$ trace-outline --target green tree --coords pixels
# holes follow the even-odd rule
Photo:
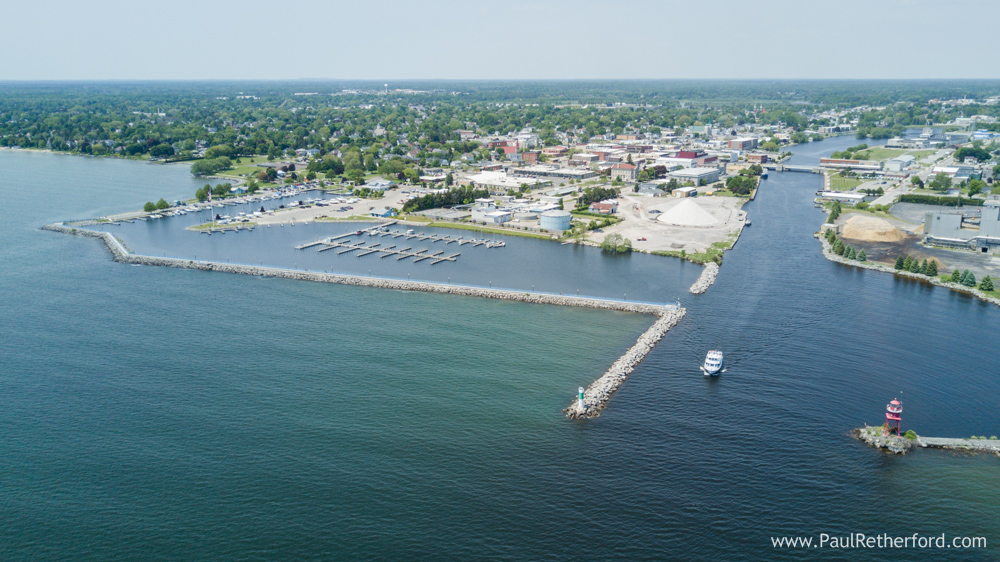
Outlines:
[[[929,185],[931,189],[942,192],[948,191],[952,185],[952,178],[946,174],[942,173],[938,173],[934,178]]]
[[[173,156],[175,152],[173,147],[168,143],[162,143],[155,146],[150,149],[150,155],[154,157],[161,158],[165,158],[171,156]]]
[[[974,287],[977,285],[977,281],[973,273],[967,271],[967,275],[963,283],[966,287]]]
[[[162,198],[156,203],[156,209],[159,210],[164,210],[169,208],[170,206],[168,202]]]
[[[195,196],[199,202],[203,202],[207,200],[209,194],[211,189],[210,185],[206,184],[206,185],[196,191]]]
[[[920,262],[918,258],[914,258],[911,262],[910,266],[908,270],[909,271],[913,273],[920,273]]]
[[[938,266],[936,260],[929,260],[927,263],[925,274],[932,277],[938,277]]]
[[[961,278],[962,276],[959,270],[955,269],[951,275],[950,280],[953,282],[957,283],[961,282]]]
[[[838,239],[835,243],[833,247],[833,251],[838,255],[844,255],[845,250],[845,246],[842,240]]]
[[[564,208],[564,202],[562,197],[560,197],[558,201],[558,208],[559,210],[563,210]]]
[[[990,276],[985,276],[981,282],[979,288],[984,291],[994,291],[994,285]]]
[[[861,262],[866,262],[867,260],[867,256],[866,252],[863,248],[858,254],[857,256],[857,260]]]
[[[924,260],[921,264],[918,269],[918,273],[925,274],[927,273],[929,267],[927,258],[926,260],[925,258]]]
[[[910,271],[914,260],[908,255],[907,255],[904,260],[902,268],[903,271]]]
[[[895,269],[897,270],[901,270],[905,269],[905,260],[903,256],[902,255],[897,257],[897,259],[895,263]]]
[[[144,212],[149,213],[150,213],[154,212],[157,208],[156,204],[152,202],[146,202],[143,208]]]

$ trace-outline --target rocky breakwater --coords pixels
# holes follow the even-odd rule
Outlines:
[[[689,292],[693,294],[704,294],[715,281],[719,271],[719,265],[714,262],[709,262],[704,268],[701,274],[694,284],[690,287]]]
[[[564,295],[543,294],[488,288],[348,275],[255,266],[138,255],[131,253],[109,233],[84,229],[77,229],[59,223],[42,227],[47,230],[102,239],[115,261],[125,263],[274,277],[368,287],[429,292],[517,301],[535,304],[549,304],[567,306],[577,306],[637,313],[661,315],[676,309],[658,305]]]
[[[584,393],[582,409],[578,400],[562,411],[570,418],[576,419],[598,417],[605,408],[613,393],[624,383],[639,364],[672,327],[676,325],[686,312],[682,307],[673,309],[661,309],[657,321],[638,338],[637,342],[608,369],[603,375],[588,386]]]
[[[883,428],[880,426],[866,426],[853,431],[854,436],[868,445],[882,450],[891,454],[907,454],[914,446],[916,442],[904,436],[888,435],[883,435]]]

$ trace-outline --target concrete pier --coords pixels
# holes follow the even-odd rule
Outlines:
[[[987,453],[1000,456],[1000,440],[994,439],[946,438],[927,437],[918,435],[911,439],[894,435],[884,435],[882,426],[866,426],[853,430],[854,436],[868,445],[891,454],[906,454],[916,448],[926,448],[979,453]]]

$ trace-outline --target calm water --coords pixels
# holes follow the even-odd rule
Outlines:
[[[339,249],[319,252],[317,247],[296,251],[296,246],[372,226],[358,223],[317,223],[264,227],[249,231],[208,234],[183,229],[212,220],[209,210],[188,215],[98,227],[116,235],[132,251],[140,254],[332,272],[403,279],[424,280],[487,287],[497,287],[663,303],[681,298],[702,272],[701,266],[677,259],[643,254],[609,256],[597,248],[573,245],[564,246],[551,241],[511,236],[492,236],[473,231],[419,227],[411,227],[416,232],[453,237],[503,239],[507,244],[503,249],[414,239],[362,236],[342,240],[369,245],[393,246],[449,256],[458,253],[457,261],[431,265],[432,260],[417,262],[412,258],[402,260],[381,254],[360,255],[360,251],[342,254]],[[216,213],[233,213],[238,207],[228,206]],[[407,231],[411,226],[394,226],[391,231]],[[294,198],[303,199],[317,196],[315,191]],[[277,207],[280,201],[264,203],[265,208]],[[260,202],[250,210],[259,209]]]
[[[993,547],[976,553],[904,553],[902,558],[948,554],[964,559],[995,559],[1000,538],[1000,462],[927,451],[897,459],[860,446],[846,434],[860,422],[878,422],[885,402],[903,391],[904,425],[928,435],[1000,434],[996,373],[1000,310],[948,291],[827,262],[811,236],[823,218],[810,202],[821,176],[797,173],[773,174],[747,209],[753,219],[709,293],[684,299],[690,313],[649,356],[599,419],[579,424],[560,415],[576,387],[597,377],[650,323],[636,315],[115,264],[97,241],[37,231],[46,222],[132,208],[149,199],[185,197],[198,186],[184,168],[0,151],[0,233],[5,241],[0,258],[0,436],[0,559],[471,559],[799,559],[803,553],[771,550],[770,535],[846,533],[985,535]],[[726,349],[728,372],[708,381],[696,370],[707,347]],[[662,260],[663,277],[678,276],[676,260]],[[850,559],[883,559],[885,555],[853,550]],[[591,260],[567,250],[567,261]],[[630,287],[636,279],[609,280]]]

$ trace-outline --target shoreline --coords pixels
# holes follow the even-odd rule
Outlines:
[[[931,277],[921,274],[896,270],[892,267],[874,262],[860,262],[844,258],[834,253],[829,243],[821,233],[814,234],[821,243],[824,257],[831,261],[842,264],[892,274],[896,276],[922,281],[954,291],[968,294],[988,303],[1000,306],[1000,299],[993,297],[982,292],[977,288],[964,286],[958,283],[942,281],[938,278]]]

